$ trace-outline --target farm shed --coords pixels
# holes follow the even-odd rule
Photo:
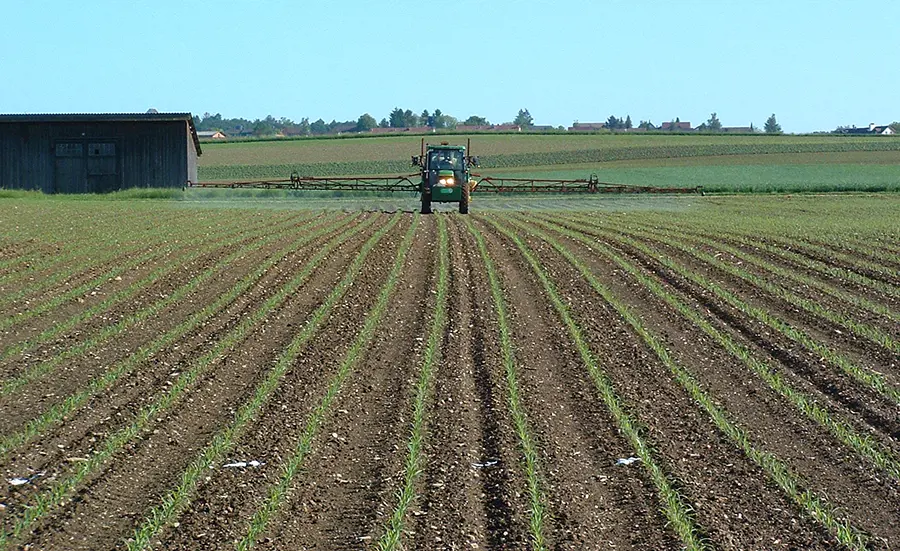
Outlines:
[[[201,150],[191,113],[146,113],[142,114],[54,114],[0,115],[0,188],[38,190],[48,193],[101,193],[130,188],[167,187],[183,187],[188,180],[197,181],[197,160]]]

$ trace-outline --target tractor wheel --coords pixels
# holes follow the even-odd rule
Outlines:
[[[464,183],[462,190],[461,197],[459,204],[459,214],[468,214],[469,201],[470,189],[468,183]]]
[[[422,199],[421,214],[432,214],[431,203],[432,196],[430,191],[422,193]]]

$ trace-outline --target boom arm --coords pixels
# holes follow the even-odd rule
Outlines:
[[[702,193],[702,187],[682,188],[672,188],[634,185],[600,182],[596,174],[592,174],[588,179],[547,179],[525,178],[499,178],[477,174],[471,174],[477,181],[474,191],[481,192],[508,193],[513,192],[536,193],[542,192],[547,193],[652,193]]]
[[[229,182],[188,182],[188,187],[219,188],[253,188],[276,189],[305,190],[346,190],[369,191],[397,191],[414,192],[418,191],[419,186],[416,180],[420,177],[419,173],[393,176],[329,177],[319,177],[301,176],[294,171],[289,179]]]

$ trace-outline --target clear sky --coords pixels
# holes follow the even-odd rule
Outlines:
[[[143,112],[152,107],[162,111],[218,112],[227,117],[355,120],[366,111],[380,121],[396,106],[418,112],[437,108],[462,120],[473,113],[498,123],[512,120],[519,108],[528,108],[536,124],[567,125],[605,120],[611,114],[659,123],[679,117],[699,126],[714,110],[725,126],[762,125],[773,112],[787,133],[900,121],[900,0],[793,0],[467,1],[174,1],[132,2],[124,0],[44,1],[0,0],[0,113],[83,112]]]

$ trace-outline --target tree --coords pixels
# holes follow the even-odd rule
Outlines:
[[[521,128],[530,128],[533,124],[533,119],[528,110],[526,109],[520,109],[516,117],[513,122],[513,124],[518,126]]]
[[[389,121],[390,127],[395,128],[403,128],[407,126],[403,110],[398,107],[394,108],[389,115]]]
[[[312,123],[310,125],[310,132],[313,134],[323,134],[327,133],[328,129],[327,125],[324,120],[320,118]]]
[[[607,119],[606,125],[608,129],[613,130],[624,128],[624,124],[623,120],[612,115]]]
[[[253,134],[256,136],[267,136],[275,134],[275,129],[271,122],[264,120],[257,120],[253,127]]]
[[[755,128],[753,123],[751,121],[749,128],[750,128],[750,132],[753,133],[757,132],[757,129]]]
[[[627,114],[624,124],[624,128],[627,129],[631,129],[633,128],[633,124],[629,114],[628,116]]]
[[[485,117],[481,117],[476,115],[470,115],[463,123],[464,125],[471,126],[487,126],[491,124]]]
[[[778,134],[782,133],[782,129],[780,125],[777,121],[774,112],[767,120],[764,127],[765,133],[774,134]]]
[[[404,117],[405,127],[414,127],[419,126],[419,117],[410,110],[408,108],[404,113]]]
[[[705,129],[712,132],[720,132],[722,128],[722,125],[715,112],[713,112],[708,120],[705,124]]]
[[[359,117],[356,128],[356,132],[365,132],[377,127],[377,123],[375,119],[370,114],[366,113]]]
[[[648,120],[646,121],[641,120],[638,126],[639,129],[650,130],[656,130],[656,128],[651,121]]]
[[[889,127],[896,133],[900,133],[900,122],[894,122],[889,125]]]

